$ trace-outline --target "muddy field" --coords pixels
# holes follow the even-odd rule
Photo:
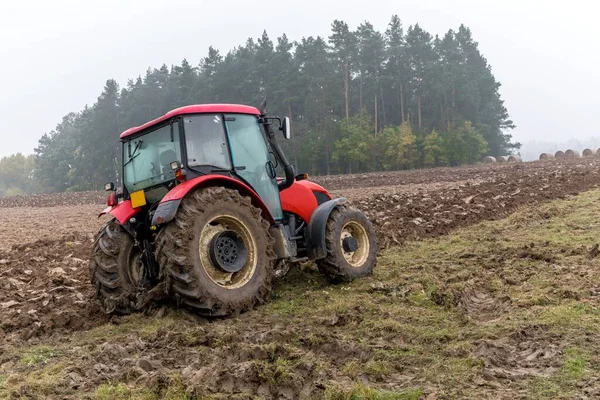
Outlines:
[[[99,192],[0,198],[0,213],[4,226],[0,233],[0,398],[176,398],[177,393],[196,396],[219,395],[229,399],[232,393],[269,398],[344,398],[353,390],[364,398],[374,398],[369,389],[403,391],[405,398],[454,398],[462,392],[423,373],[431,364],[417,365],[408,373],[388,359],[383,366],[371,363],[378,347],[412,348],[407,338],[393,327],[360,340],[343,327],[361,325],[357,318],[370,306],[351,303],[354,310],[338,305],[339,313],[326,304],[330,291],[341,295],[347,290],[401,298],[419,289],[404,280],[401,272],[390,272],[389,255],[423,239],[444,236],[459,228],[485,221],[501,219],[521,209],[535,210],[538,204],[569,197],[600,186],[600,161],[582,159],[560,162],[481,166],[387,173],[321,177],[313,178],[338,196],[346,196],[373,220],[383,249],[381,267],[406,286],[394,286],[376,276],[348,287],[329,287],[309,265],[278,283],[271,303],[234,319],[209,321],[169,308],[156,308],[151,316],[111,317],[103,315],[95,302],[87,268],[93,235],[108,219],[96,219],[106,195]],[[542,327],[522,334],[481,341],[472,348],[451,350],[459,353],[466,351],[482,361],[491,386],[481,384],[481,396],[476,395],[478,384],[471,382],[466,398],[514,398],[524,394],[521,384],[508,385],[504,394],[502,380],[516,373],[526,377],[549,376],[559,369],[559,361],[551,355],[564,353]],[[471,314],[488,322],[512,307],[510,297],[499,300],[489,291],[465,290],[457,300],[439,287],[433,295],[442,307],[459,307],[467,320]],[[309,311],[292,307],[296,295],[325,306],[323,316],[313,309],[304,322],[296,324],[294,333],[285,326],[303,319]],[[548,362],[529,374],[527,369],[547,354]],[[526,353],[509,353],[520,348],[522,342],[531,343]],[[524,363],[517,372],[509,366]],[[395,310],[377,310],[389,314]],[[393,315],[379,316],[394,320]]]

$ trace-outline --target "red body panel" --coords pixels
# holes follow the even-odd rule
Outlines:
[[[180,200],[193,189],[199,186],[213,186],[213,185],[234,187],[243,193],[251,196],[253,203],[263,211],[263,216],[272,223],[274,221],[268,208],[257,193],[250,187],[242,182],[233,178],[222,175],[205,175],[184,182],[178,185],[169,192],[159,203],[175,200]],[[331,195],[321,186],[309,181],[304,180],[294,182],[292,186],[280,193],[281,204],[284,212],[289,212],[300,216],[304,221],[309,222],[312,215],[318,204],[313,192],[314,191],[322,192],[331,198]],[[112,214],[122,225],[141,210],[140,208],[131,208],[131,200],[126,200],[113,207],[108,207],[99,214],[99,217],[108,213]]]
[[[173,200],[180,200],[191,190],[199,186],[226,186],[235,188],[239,190],[244,194],[249,195],[252,199],[253,204],[259,207],[263,212],[263,216],[270,222],[274,222],[273,218],[268,208],[257,193],[249,186],[238,180],[227,176],[213,174],[215,175],[206,175],[194,178],[184,182],[178,185],[174,188],[159,202],[162,203]]]
[[[126,200],[113,207],[108,207],[101,212],[98,217],[100,217],[108,213],[112,215],[122,224],[126,223],[127,221],[141,210],[141,208],[132,208],[130,200]]]
[[[175,109],[162,116],[137,127],[133,127],[121,133],[120,138],[122,139],[167,120],[180,115],[206,113],[231,113],[257,115],[261,115],[258,109],[254,107],[234,104],[202,104],[200,105],[191,105]]]
[[[309,222],[314,210],[319,206],[313,192],[314,191],[322,192],[331,198],[328,192],[321,186],[306,180],[296,181],[291,186],[280,193],[281,204],[283,211],[293,213],[301,217],[305,222]]]

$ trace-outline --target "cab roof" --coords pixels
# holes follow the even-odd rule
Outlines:
[[[198,105],[191,105],[178,108],[171,111],[160,117],[139,126],[130,128],[120,134],[120,138],[123,139],[165,121],[180,115],[208,113],[231,113],[257,115],[261,115],[257,108],[250,106],[234,104],[200,104]]]

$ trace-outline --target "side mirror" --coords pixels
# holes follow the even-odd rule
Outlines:
[[[290,118],[288,117],[284,117],[284,118],[281,125],[280,130],[282,130],[284,137],[289,140],[291,137]]]
[[[115,186],[114,183],[110,182],[105,184],[105,191],[113,191],[115,190]]]

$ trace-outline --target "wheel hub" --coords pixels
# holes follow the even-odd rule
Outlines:
[[[240,271],[246,262],[246,249],[243,240],[235,231],[230,230],[226,230],[217,234],[212,238],[210,246],[210,257],[213,264],[225,272],[234,273]]]
[[[340,239],[340,245],[343,256],[352,267],[360,267],[365,263],[368,258],[370,249],[370,245],[366,230],[359,222],[353,221],[349,221],[343,226]]]
[[[344,252],[351,253],[356,251],[359,247],[359,245],[357,239],[352,236],[347,236],[349,237],[345,237],[342,241],[342,245],[344,250]]]

